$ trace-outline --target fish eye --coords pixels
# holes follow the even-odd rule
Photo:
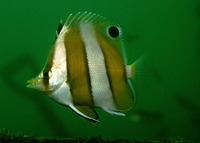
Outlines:
[[[119,30],[116,26],[112,26],[110,27],[109,27],[108,31],[110,36],[113,38],[117,38],[119,35]]]
[[[45,78],[50,78],[51,74],[51,71],[46,71],[42,73],[44,79]]]

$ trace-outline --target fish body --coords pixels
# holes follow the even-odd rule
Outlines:
[[[126,114],[122,113],[129,111],[133,106],[135,102],[135,95],[130,80],[134,78],[136,74],[135,63],[126,66],[126,60],[123,42],[122,30],[121,30],[120,26],[113,22],[111,22],[105,18],[97,14],[84,12],[83,14],[79,12],[74,16],[70,15],[64,24],[60,23],[56,34],[56,38],[49,53],[47,62],[41,73],[35,78],[28,81],[28,87],[36,89],[45,92],[53,100],[62,105],[70,107],[73,110],[80,116],[93,122],[98,121],[98,115],[94,109],[95,108],[101,108],[110,113],[123,116]]]

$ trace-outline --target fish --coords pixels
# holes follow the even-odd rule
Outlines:
[[[70,14],[63,25],[61,21],[56,32],[56,36],[49,53],[45,66],[39,75],[32,79],[27,81],[28,83],[27,87],[41,91],[45,93],[57,103],[70,108],[80,116],[92,122],[99,122],[99,117],[94,108],[100,108],[113,115],[125,116],[125,112],[130,111],[135,104],[136,99],[135,96],[135,89],[133,86],[132,81],[136,78],[137,60],[128,66],[125,53],[125,49],[122,30],[119,25],[98,14],[90,12],[79,12],[74,15]]]

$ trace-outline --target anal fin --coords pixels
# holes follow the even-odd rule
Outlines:
[[[86,119],[90,121],[95,123],[95,122],[99,121],[96,119],[98,119],[98,115],[94,109],[92,107],[88,106],[84,106],[74,105],[70,105],[70,108],[74,110],[77,114]]]
[[[126,116],[124,113],[118,112],[108,110],[104,110],[107,112],[113,115],[124,116]]]

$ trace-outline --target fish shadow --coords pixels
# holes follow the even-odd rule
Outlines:
[[[186,110],[184,111],[188,113],[188,117],[189,115],[191,119],[191,122],[198,132],[200,132],[200,121],[199,123],[200,119],[200,106],[195,104],[190,101],[185,97],[178,94],[175,96],[177,101],[181,107],[183,107],[184,110]]]
[[[38,92],[34,90],[31,90],[27,88],[21,83],[18,81],[16,81],[16,79],[19,75],[25,68],[29,68],[31,71],[33,75],[34,75],[38,74],[39,68],[39,67],[35,62],[33,59],[35,59],[28,53],[23,53],[25,54],[19,56],[15,58],[9,63],[7,63],[7,65],[3,67],[2,66],[1,74],[2,78],[4,81],[4,83],[18,95],[29,100],[34,103],[34,104],[37,108],[39,112],[46,120],[45,119],[46,122],[49,126],[56,136],[61,137],[69,137],[71,136],[69,132],[64,126],[60,120],[56,115],[55,111],[48,107],[50,106],[49,103],[44,100],[44,98],[38,98]]]

